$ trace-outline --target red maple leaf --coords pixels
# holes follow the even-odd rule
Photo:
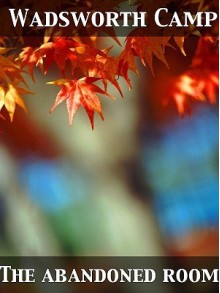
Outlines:
[[[137,36],[133,37],[127,37],[125,50],[130,51],[131,51],[134,56],[138,56],[145,67],[147,63],[153,73],[153,56],[157,57],[160,61],[162,61],[168,68],[168,65],[165,56],[165,48],[166,46],[170,46],[169,42],[170,38],[168,37],[156,37]]]
[[[34,48],[30,47],[25,47],[21,53],[20,54],[18,60],[21,60],[20,66],[22,70],[26,65],[28,68],[28,70],[30,75],[32,79],[33,81],[34,79],[33,71],[35,66],[40,65],[42,69],[42,60],[39,60],[39,59],[36,53]]]
[[[71,126],[72,124],[73,118],[80,106],[83,106],[89,118],[92,128],[94,128],[94,111],[98,112],[101,118],[103,119],[101,104],[97,95],[97,93],[110,96],[106,92],[93,83],[100,79],[98,78],[89,77],[85,77],[78,80],[74,80],[62,79],[51,82],[48,84],[54,84],[62,87],[57,96],[54,104],[52,108],[51,107],[51,112],[61,103],[66,100],[66,104],[69,117],[69,122]]]

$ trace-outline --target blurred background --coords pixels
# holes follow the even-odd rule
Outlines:
[[[46,81],[51,81],[58,77],[56,68],[45,78],[36,70],[36,82],[29,81],[30,90],[36,93],[26,98],[28,114],[24,113],[17,107],[13,124],[6,120],[2,122],[0,138],[0,219],[0,254],[6,256],[60,256],[65,255],[78,256],[189,256],[202,255],[209,256],[218,255],[218,106],[211,106],[207,104],[192,104],[192,115],[183,119],[178,114],[174,105],[163,106],[161,92],[163,85],[171,75],[182,71],[190,63],[194,42],[190,41],[185,45],[188,58],[176,53],[177,57],[174,61],[172,52],[168,52],[169,70],[155,60],[155,76],[146,68],[141,68],[141,77],[132,76],[133,89],[129,92],[125,84],[122,84],[125,99],[120,99],[118,92],[114,93],[117,98],[114,102],[106,97],[101,97],[105,121],[95,118],[95,131],[91,130],[88,119],[82,109],[76,114],[72,128],[68,124],[67,112],[63,103],[50,116],[49,111],[58,92],[58,88],[46,85]]]

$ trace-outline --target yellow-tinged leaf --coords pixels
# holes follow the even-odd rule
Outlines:
[[[19,87],[19,81],[17,81],[13,83],[9,83],[3,87],[4,86],[0,86],[0,110],[4,105],[10,116],[10,120],[13,121],[13,118],[16,107],[16,104],[20,106],[24,111],[27,111],[26,108],[25,104],[22,98],[22,95],[27,94],[31,94],[31,92],[23,88]]]
[[[4,99],[4,105],[8,112],[10,117],[11,121],[13,120],[14,113],[16,105],[14,93],[14,92],[15,91],[10,88],[6,93]]]
[[[52,82],[47,82],[47,84],[50,84],[60,86],[69,84],[70,80],[66,79],[58,79],[60,80],[50,81]]]
[[[4,105],[4,100],[5,92],[3,88],[4,87],[0,87],[0,111]]]
[[[175,36],[174,38],[175,42],[181,51],[184,56],[186,56],[185,50],[184,49],[184,45],[185,37],[183,36]]]

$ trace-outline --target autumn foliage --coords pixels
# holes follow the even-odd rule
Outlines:
[[[118,96],[123,96],[120,81],[124,79],[129,89],[133,89],[128,73],[133,72],[138,75],[138,60],[154,74],[154,60],[157,59],[169,68],[166,56],[166,48],[172,48],[174,56],[178,51],[184,55],[188,54],[184,49],[184,42],[190,35],[178,36],[140,36],[137,29],[135,35],[128,35],[121,45],[114,31],[108,32],[114,46],[120,46],[121,52],[117,55],[112,54],[112,48],[101,48],[101,40],[96,34],[81,37],[57,35],[55,32],[46,30],[44,38],[36,37],[32,43],[24,37],[14,38],[4,37],[0,38],[0,109],[6,108],[12,122],[17,104],[26,111],[23,96],[31,93],[25,81],[27,74],[31,76],[34,82],[35,68],[38,68],[45,75],[50,71],[51,67],[55,64],[60,73],[60,79],[52,81],[48,80],[48,85],[55,85],[59,87],[55,102],[51,109],[51,113],[62,101],[66,103],[70,125],[79,107],[84,107],[93,128],[95,111],[103,118],[100,97],[113,97],[109,91],[109,84],[113,85],[118,91]],[[174,77],[167,91],[166,95],[175,101],[180,115],[190,111],[190,99],[215,103],[218,89],[218,50],[216,38],[207,36],[197,36],[198,40],[196,49],[190,65],[187,70],[178,76]],[[105,1],[109,3],[104,5],[98,1],[80,1],[81,5],[91,10],[100,9],[107,10],[118,9],[118,4],[126,1]],[[138,1],[134,4],[138,10],[149,2],[149,7],[156,1]],[[191,1],[207,9],[205,1]],[[38,5],[46,6],[46,1],[37,1]],[[78,1],[72,1],[72,5],[80,9],[77,5]],[[60,6],[59,1],[53,1],[54,5]],[[194,34],[198,35],[198,31],[192,30]],[[165,1],[168,3],[173,1]]]

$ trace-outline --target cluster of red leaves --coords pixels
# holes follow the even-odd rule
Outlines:
[[[200,37],[197,48],[190,67],[187,71],[182,74],[174,79],[170,85],[169,90],[169,94],[174,100],[176,102],[179,113],[183,115],[185,113],[190,113],[190,109],[189,100],[194,99],[202,102],[207,101],[213,104],[216,103],[216,99],[218,91],[219,81],[218,58],[219,60],[218,50],[218,46],[216,43],[216,41],[211,38],[207,37]]]
[[[153,65],[155,57],[169,68],[165,55],[167,47],[173,48],[177,46],[185,56],[184,45],[185,37],[164,37],[141,36],[137,28],[136,34],[130,34],[125,41],[124,47],[118,56],[113,55],[111,48],[100,50],[92,37],[55,37],[52,32],[49,38],[47,31],[42,45],[24,47],[18,55],[12,54],[8,46],[8,40],[0,38],[0,110],[5,107],[12,121],[16,104],[26,109],[21,96],[29,93],[21,84],[26,86],[24,78],[24,70],[26,69],[34,81],[34,67],[39,67],[43,74],[47,74],[52,65],[56,65],[60,72],[62,78],[48,83],[61,87],[51,111],[52,111],[62,102],[66,103],[70,124],[72,124],[73,118],[80,106],[84,108],[89,118],[92,127],[94,127],[94,113],[96,112],[103,118],[99,95],[111,96],[108,92],[108,85],[111,84],[117,89],[121,96],[123,95],[120,85],[119,78],[124,79],[130,90],[132,86],[129,76],[129,71],[138,74],[137,62],[138,58],[144,66],[149,66],[153,74]],[[218,54],[214,44],[208,37],[200,37],[195,55],[188,71],[174,79],[170,88],[169,95],[175,100],[178,110],[181,114],[189,110],[188,100],[191,98],[201,101],[207,100],[214,104],[216,97],[216,93],[218,86],[218,67],[217,62]],[[79,9],[79,1],[75,0],[70,3],[81,11],[90,9],[92,11],[100,10],[105,11],[116,9],[123,0],[113,0],[104,2],[100,0],[81,0]],[[140,0],[136,1],[129,1],[132,5],[136,5],[139,11],[143,10],[154,11],[159,4],[152,0],[148,1]],[[35,11],[45,7],[46,2],[36,1],[34,7]],[[189,0],[185,3],[196,3],[205,8],[207,1]],[[114,28],[107,32],[119,44],[117,37],[114,33]],[[175,0],[165,0],[166,4],[176,5]],[[60,6],[62,1],[59,0],[51,6]],[[89,35],[93,33],[90,28]],[[64,1],[69,5],[70,1]],[[99,86],[94,83],[99,82]],[[26,0],[31,6],[30,1]]]
[[[34,81],[34,68],[38,66],[45,75],[50,69],[52,64],[56,64],[62,75],[62,79],[47,83],[57,85],[61,87],[51,111],[52,111],[62,102],[66,102],[69,119],[69,123],[72,124],[73,118],[80,106],[84,108],[90,120],[92,127],[94,127],[94,113],[98,112],[103,119],[100,101],[98,95],[104,95],[112,97],[107,91],[109,83],[116,87],[120,94],[123,96],[118,79],[121,77],[125,80],[130,90],[132,86],[129,77],[129,71],[138,74],[137,59],[139,58],[144,66],[148,65],[153,73],[153,59],[155,57],[168,66],[165,56],[165,50],[167,46],[172,47],[170,43],[171,37],[126,37],[124,49],[118,56],[111,56],[111,48],[101,50],[97,48],[85,38],[81,40],[73,38],[61,37],[54,37],[50,42],[46,42],[39,47],[35,48],[31,47],[25,47],[17,58],[6,48],[3,45],[0,50],[0,108],[5,106],[12,120],[14,113],[16,104],[26,109],[21,96],[30,92],[19,85],[25,82],[22,75],[24,68],[27,68],[30,75]],[[218,86],[218,67],[217,63],[218,55],[217,50],[212,48],[216,45],[210,38],[200,37],[197,50],[193,59],[192,64],[188,71],[172,80],[169,94],[175,101],[177,105],[178,111],[182,114],[190,109],[188,103],[189,98],[193,98],[200,101],[208,100],[213,104],[216,100],[216,93]],[[184,54],[182,37],[175,38],[176,43]],[[103,89],[93,83],[99,81],[103,83]],[[71,71],[66,73],[68,65]],[[4,54],[8,54],[7,58]]]
[[[51,42],[47,42],[36,49],[32,48],[33,47],[24,48],[19,57],[21,68],[28,67],[29,72],[34,80],[33,71],[34,67],[39,66],[45,75],[47,73],[51,65],[55,63],[58,67],[62,74],[63,79],[56,80],[47,84],[61,85],[61,89],[56,98],[55,103],[51,110],[52,111],[62,102],[65,100],[69,117],[69,122],[71,125],[74,115],[80,106],[83,106],[90,120],[92,127],[94,126],[94,112],[97,111],[103,119],[99,98],[96,93],[110,96],[107,92],[107,80],[111,80],[111,74],[112,67],[109,67],[107,71],[105,67],[111,58],[107,55],[107,51],[102,51],[88,44],[79,42],[71,38],[56,37]],[[99,80],[102,80],[105,86],[105,90],[103,90],[93,83]],[[70,66],[70,78],[66,78],[66,68],[68,62]],[[114,85],[114,81],[112,77],[112,82]]]
[[[84,37],[84,42],[77,41],[72,38],[56,37],[51,41],[45,43],[38,48],[26,47],[20,54],[18,60],[22,69],[27,66],[30,74],[34,80],[33,69],[38,66],[46,75],[51,65],[55,63],[58,67],[62,74],[63,79],[48,83],[61,86],[61,89],[56,98],[56,102],[50,111],[53,111],[57,105],[64,101],[66,102],[70,125],[72,122],[74,115],[80,106],[83,106],[87,113],[93,128],[94,111],[96,111],[102,116],[101,106],[98,97],[95,93],[106,95],[112,97],[107,92],[108,82],[116,87],[121,95],[123,95],[118,81],[118,76],[124,78],[131,90],[131,83],[128,74],[129,70],[138,73],[135,57],[138,57],[144,65],[148,64],[153,72],[153,55],[168,66],[165,57],[165,47],[169,45],[170,38],[154,37],[127,37],[125,48],[119,56],[110,56],[111,48],[100,50],[96,48],[90,43],[86,43]],[[70,77],[66,78],[66,74],[67,63],[69,63],[71,68]],[[93,83],[98,80],[102,81],[104,88],[103,90]]]

